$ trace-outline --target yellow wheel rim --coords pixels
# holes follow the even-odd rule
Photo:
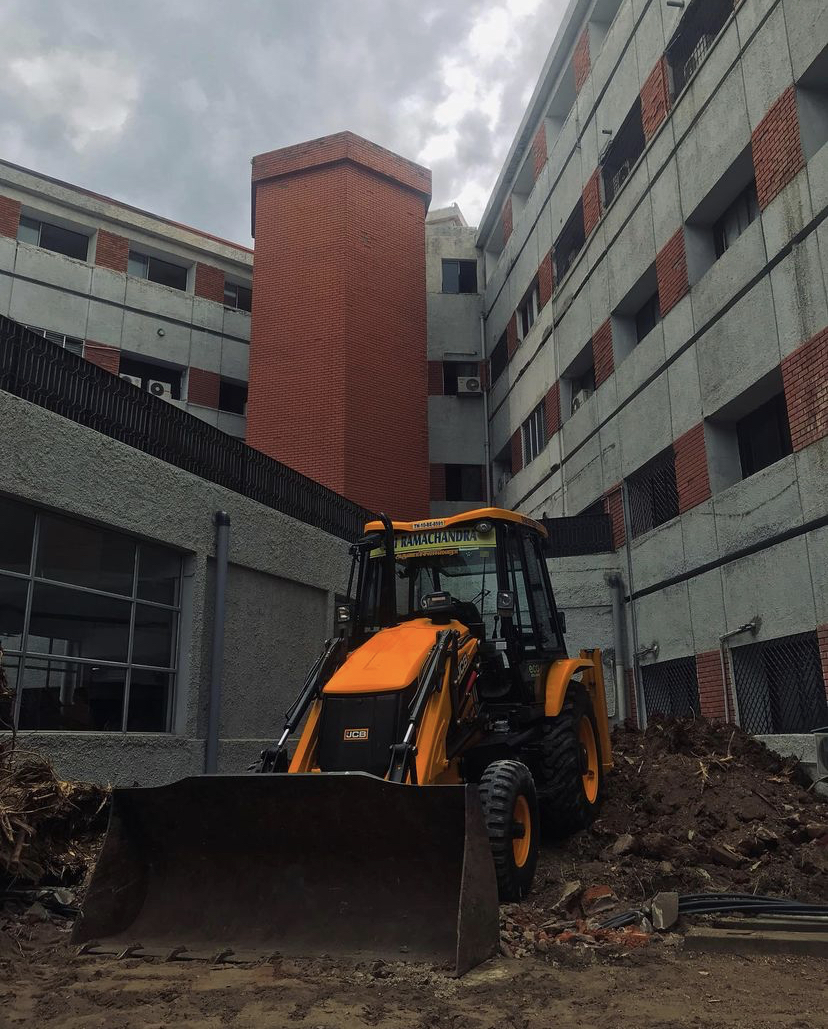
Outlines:
[[[513,854],[515,863],[519,868],[525,865],[529,855],[532,829],[530,811],[527,799],[522,795],[518,795],[513,811],[513,823],[523,827],[523,832],[521,836],[513,835]]]
[[[597,745],[591,719],[587,716],[583,716],[580,721],[578,731],[578,737],[582,758],[582,779],[584,792],[590,804],[594,804],[597,800],[599,785],[599,773]]]

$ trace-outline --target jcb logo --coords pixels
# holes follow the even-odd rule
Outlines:
[[[369,737],[369,729],[367,728],[344,729],[344,741],[366,741]]]

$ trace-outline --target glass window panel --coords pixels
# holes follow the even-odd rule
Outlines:
[[[123,702],[126,674],[125,669],[34,658],[29,656],[20,677],[22,695],[18,728],[31,730],[118,731],[122,729]]]
[[[22,638],[26,603],[29,580],[0,575],[0,646],[5,650],[20,650],[22,645]]]
[[[152,257],[148,257],[147,278],[151,281],[185,291],[187,287],[187,269],[183,267]]]
[[[0,496],[0,568],[7,570],[28,574],[30,569],[31,551],[34,527],[35,513],[33,509]]]
[[[134,669],[131,678],[127,724],[128,731],[145,732],[165,732],[168,728],[168,706],[171,693],[171,675],[164,673],[146,670]]]
[[[175,616],[172,611],[162,608],[136,604],[132,659],[132,663],[151,665],[162,667],[173,667],[173,647]]]
[[[0,731],[11,729],[13,725],[13,712],[18,670],[18,658],[4,655],[0,672]]]
[[[237,298],[236,305],[238,309],[247,312],[252,312],[252,289],[247,287],[239,286],[237,289]]]
[[[24,216],[20,218],[17,236],[18,240],[37,246],[40,239],[40,222]]]
[[[141,599],[172,605],[178,604],[178,589],[181,571],[181,555],[169,549],[142,543],[140,546],[137,596]]]
[[[128,258],[128,274],[136,277],[143,278],[147,278],[147,272],[148,258],[145,256],[136,252],[130,251]]]
[[[443,278],[442,285],[442,291],[445,293],[458,293],[460,288],[460,269],[459,262],[455,260],[444,260],[442,262],[442,274]]]
[[[134,540],[115,532],[57,516],[43,514],[41,519],[36,570],[37,576],[114,593],[131,595],[136,547]]]
[[[28,643],[29,652],[56,654],[114,661],[126,661],[128,649],[130,602],[73,590],[65,587],[36,583],[34,589]]]
[[[40,246],[72,258],[87,261],[89,238],[84,234],[45,222],[41,224]]]

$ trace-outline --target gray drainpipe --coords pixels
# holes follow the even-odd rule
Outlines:
[[[216,529],[215,580],[215,597],[211,661],[211,671],[204,770],[206,774],[215,774],[217,770],[220,710],[223,674],[226,598],[226,587],[228,563],[230,517],[226,511],[217,511],[213,519]]]
[[[486,506],[490,507],[492,503],[492,486],[488,407],[489,369],[486,369],[487,378],[486,387],[483,391],[484,449],[485,478],[486,488]],[[485,317],[481,309],[479,320],[480,326],[480,335],[481,357],[482,362],[485,366],[486,358]]]
[[[627,716],[627,710],[625,680],[625,671],[628,665],[628,653],[626,627],[624,613],[624,583],[620,574],[612,573],[605,577],[611,593],[614,643],[615,647],[615,670],[616,718],[622,724]]]

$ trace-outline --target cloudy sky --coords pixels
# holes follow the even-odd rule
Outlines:
[[[137,4],[117,0],[0,0],[0,32],[6,56],[0,84],[0,157],[235,240],[249,243],[249,162],[251,155],[347,128],[433,168],[433,207],[457,200],[471,224],[479,219],[565,9],[567,0],[150,0]]]

